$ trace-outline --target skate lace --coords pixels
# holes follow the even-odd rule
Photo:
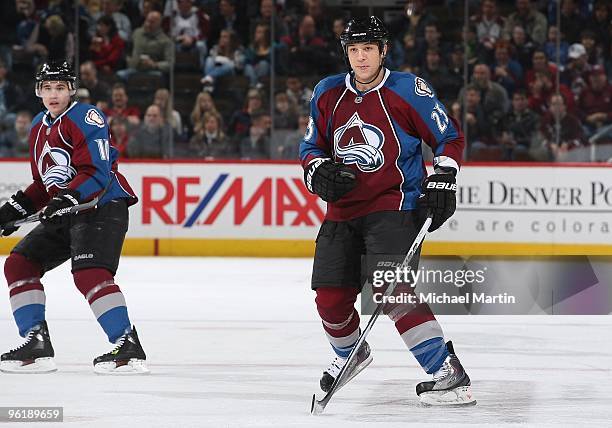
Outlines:
[[[10,353],[16,352],[17,351],[25,347],[31,340],[35,333],[35,331],[34,330],[30,330],[27,335],[24,342],[19,346],[18,347],[11,350]]]
[[[346,359],[338,356],[336,356],[329,366],[326,371],[333,377],[336,378],[345,364],[346,363]]]
[[[451,371],[451,366],[445,361],[440,369],[433,374],[433,381],[437,381],[449,375]]]
[[[122,336],[115,342],[116,346],[109,354],[111,355],[115,355],[118,354],[126,339],[127,335],[127,334]]]

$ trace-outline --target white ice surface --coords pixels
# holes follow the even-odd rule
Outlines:
[[[59,371],[48,375],[0,375],[0,406],[63,406],[66,426],[122,427],[404,427],[412,424],[432,427],[444,425],[612,426],[612,316],[450,316],[438,317],[472,379],[478,406],[460,409],[421,408],[413,389],[416,383],[426,378],[388,320],[380,318],[369,339],[374,355],[374,363],[334,397],[323,415],[316,417],[309,414],[311,394],[317,392],[319,376],[333,356],[323,334],[309,287],[310,259],[123,258],[117,279],[127,298],[131,319],[138,329],[153,374],[139,377],[106,377],[93,375],[91,361],[97,355],[112,349],[72,281],[67,264],[46,275],[43,280],[47,294],[47,316]],[[0,308],[0,348],[3,352],[21,343],[14,325],[6,292]]]

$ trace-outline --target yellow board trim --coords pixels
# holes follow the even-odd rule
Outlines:
[[[124,242],[123,255],[140,256],[187,256],[246,257],[313,257],[315,242],[311,240],[276,240],[244,239],[240,240],[224,239],[129,238]],[[428,256],[446,256],[450,255],[473,256],[564,256],[575,255],[612,256],[612,245],[580,244],[551,244],[529,243],[487,242],[439,242],[425,241],[422,254]],[[0,254],[8,254],[20,238],[0,238]]]

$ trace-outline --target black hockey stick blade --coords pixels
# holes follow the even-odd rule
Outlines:
[[[384,304],[380,303],[373,313],[350,353],[345,364],[334,381],[330,389],[321,400],[317,400],[314,394],[311,406],[311,415],[321,415],[329,402],[335,393],[352,379],[356,374],[355,358],[378,317],[383,310]],[[425,221],[404,259],[401,266],[407,266],[417,252],[425,237],[432,222],[432,217],[430,214]],[[395,287],[396,283],[395,281],[386,289],[385,296],[391,295]]]

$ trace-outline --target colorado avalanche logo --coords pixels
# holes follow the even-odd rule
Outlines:
[[[421,77],[416,77],[415,80],[415,93],[420,96],[426,96],[432,98],[433,98],[434,94],[432,90],[424,79],[420,78]]]
[[[52,186],[56,186],[60,188],[65,188],[70,181],[76,176],[76,172],[75,168],[71,166],[71,158],[69,153],[63,149],[56,147],[51,148],[46,141],[37,163],[38,171],[45,186],[48,190]]]
[[[95,109],[89,109],[87,112],[84,120],[88,124],[96,126],[102,129],[105,125],[104,119],[102,117]]]
[[[381,168],[384,163],[384,156],[382,150],[385,141],[383,132],[374,125],[366,123],[359,117],[358,113],[354,113],[347,123],[334,131],[334,149],[337,156],[342,159],[344,164],[355,164],[361,172],[374,172]]]

